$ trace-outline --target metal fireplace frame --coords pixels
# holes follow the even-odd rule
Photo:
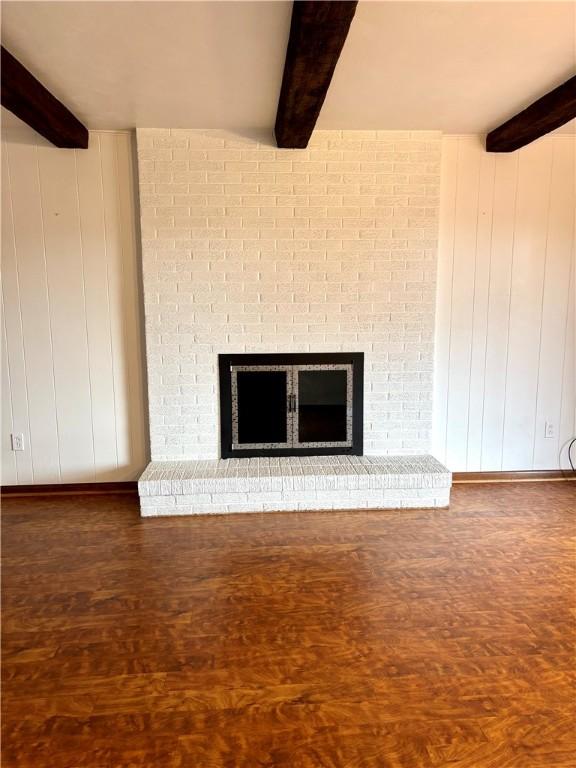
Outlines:
[[[273,354],[223,354],[218,356],[220,398],[220,450],[222,458],[276,456],[363,455],[363,393],[364,353],[303,353]],[[237,431],[237,415],[234,410],[236,400],[234,396],[236,375],[238,371],[255,369],[286,371],[288,392],[287,434],[291,440],[290,444],[249,444],[245,447],[239,447]],[[346,370],[348,386],[347,399],[347,440],[334,443],[298,443],[296,412],[298,408],[295,378],[299,370],[323,369]]]

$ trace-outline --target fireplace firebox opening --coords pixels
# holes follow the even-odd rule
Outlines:
[[[221,458],[268,456],[323,455],[363,455],[363,353],[333,353],[303,354],[253,354],[219,355]]]

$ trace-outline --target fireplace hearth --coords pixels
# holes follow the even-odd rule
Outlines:
[[[319,354],[263,354],[219,355],[221,458],[268,456],[327,455],[341,454],[363,455],[363,353],[323,353]]]

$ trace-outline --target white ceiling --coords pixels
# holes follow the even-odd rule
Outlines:
[[[290,24],[291,2],[73,2],[3,2],[2,43],[90,128],[169,127],[214,127],[238,130],[271,127],[274,122]],[[449,133],[486,132],[571,76],[576,68],[576,2],[372,2],[361,0],[318,123],[320,128],[440,129]]]
[[[576,69],[576,4],[571,2],[471,2],[365,3],[361,1],[332,82],[318,125],[327,128],[439,129],[451,133],[482,133],[495,127],[574,74]]]
[[[237,128],[273,125],[282,75],[291,11],[291,2],[10,2],[2,3],[2,39],[4,45],[90,128],[165,127],[206,127]]]

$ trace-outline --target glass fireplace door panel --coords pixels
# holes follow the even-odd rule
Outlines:
[[[295,382],[297,418],[294,427],[296,444],[302,447],[341,447],[352,444],[351,426],[352,388],[352,366],[318,365],[320,366],[297,366],[295,370]]]
[[[283,448],[290,445],[292,434],[291,414],[289,412],[289,398],[291,382],[290,367],[272,369],[253,367],[233,367],[232,372],[232,416],[233,448]]]

